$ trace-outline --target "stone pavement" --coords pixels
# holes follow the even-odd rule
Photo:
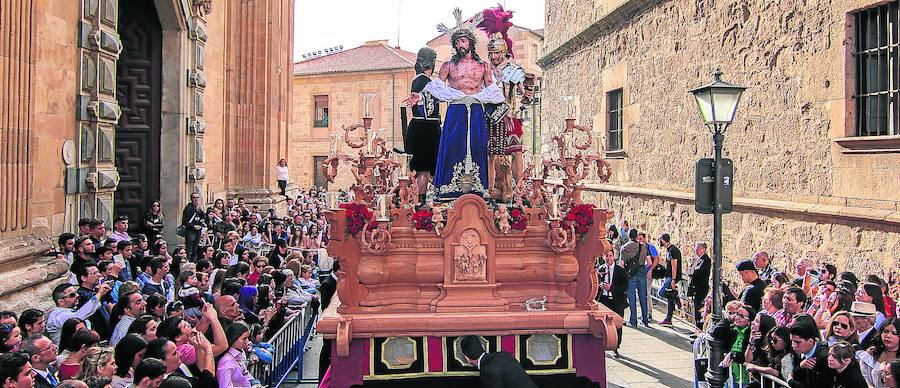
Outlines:
[[[648,328],[641,326],[637,329],[628,327],[623,328],[623,341],[619,351],[621,356],[617,359],[612,357],[612,352],[607,352],[607,372],[609,388],[622,388],[666,387],[689,388],[694,387],[694,376],[691,345],[688,335],[692,332],[690,324],[676,320],[671,328],[653,324]],[[318,357],[321,345],[321,338],[317,335],[310,340],[312,348],[305,353],[303,373],[304,381],[312,381],[317,378],[318,366]],[[303,383],[299,384],[285,384],[284,387],[312,388],[318,386],[314,383]],[[658,319],[664,317],[664,312],[656,308],[653,316]],[[626,317],[630,314],[626,308]]]

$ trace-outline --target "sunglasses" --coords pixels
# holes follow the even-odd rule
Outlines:
[[[834,325],[838,326],[844,329],[850,329],[850,327],[849,323],[846,323],[834,321]]]
[[[69,298],[76,297],[78,296],[77,292],[72,292],[70,293],[65,295],[64,298]]]

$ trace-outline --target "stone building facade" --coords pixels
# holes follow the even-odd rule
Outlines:
[[[128,215],[134,229],[154,199],[160,199],[166,218],[166,235],[170,241],[177,241],[174,230],[191,192],[199,192],[207,203],[225,196],[270,194],[276,185],[273,168],[278,158],[287,156],[290,90],[287,79],[291,64],[293,0],[165,0],[125,1],[109,0],[53,1],[20,0],[3,2],[2,22],[10,35],[0,43],[4,108],[0,113],[2,144],[0,164],[0,308],[16,308],[35,301],[48,304],[47,292],[67,266],[43,255],[55,247],[55,237],[64,231],[75,231],[79,217],[101,218],[110,226],[115,215]]]
[[[291,179],[299,188],[308,188],[314,185],[334,189],[348,188],[354,179],[347,163],[341,163],[334,183],[328,184],[322,175],[321,164],[330,153],[332,134],[344,135],[343,127],[361,123],[364,112],[363,94],[374,96],[370,110],[373,129],[380,130],[389,148],[396,146],[402,148],[401,103],[409,94],[411,82],[415,75],[414,66],[417,54],[386,45],[388,40],[376,40],[345,51],[296,63],[294,67],[292,108],[294,113],[291,132],[291,156],[289,168]],[[340,153],[351,153],[350,149],[341,140]],[[363,135],[360,129],[350,135],[355,139]]]
[[[694,163],[699,158],[712,157],[712,137],[699,118],[697,107],[688,90],[710,82],[713,69],[721,68],[725,80],[750,87],[743,95],[734,123],[726,132],[724,156],[734,160],[734,212],[724,216],[725,277],[736,276],[732,264],[761,249],[771,253],[777,268],[792,272],[792,260],[803,256],[862,274],[889,276],[900,267],[900,134],[898,130],[897,55],[896,39],[899,27],[897,1],[853,0],[818,2],[739,0],[711,1],[673,0],[611,0],[590,2],[548,0],[543,55],[538,62],[544,69],[543,128],[545,138],[562,127],[566,112],[562,96],[576,96],[579,120],[603,135],[606,155],[615,172],[608,184],[588,183],[593,201],[615,209],[617,219],[626,219],[653,235],[669,232],[686,253],[693,241],[710,241],[712,217],[693,210]],[[873,110],[858,99],[860,84],[884,88],[883,108]],[[873,45],[859,39],[880,36],[882,43]],[[614,130],[621,127],[621,142],[609,141],[617,136]]]

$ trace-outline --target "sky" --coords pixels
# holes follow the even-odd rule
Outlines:
[[[415,52],[438,34],[435,26],[441,22],[451,27],[456,25],[451,11],[457,6],[462,10],[463,18],[468,18],[481,10],[501,4],[507,9],[515,11],[512,22],[517,25],[532,29],[544,28],[544,0],[461,0],[445,1],[421,0],[298,0],[295,5],[294,48],[294,61],[301,61],[303,53],[343,45],[345,51],[363,44],[367,41],[388,39],[391,46],[397,46],[399,28],[399,46],[406,51]]]

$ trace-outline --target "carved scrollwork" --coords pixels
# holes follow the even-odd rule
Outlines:
[[[369,222],[366,222],[363,231],[360,235],[362,250],[367,253],[381,254],[387,250],[393,248],[392,237],[386,223],[380,223],[378,227],[369,232],[365,232],[369,226]]]

